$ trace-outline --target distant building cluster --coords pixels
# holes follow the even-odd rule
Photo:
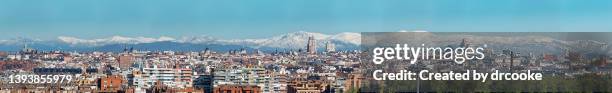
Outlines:
[[[242,49],[229,51],[214,51],[208,48],[201,51],[140,51],[128,46],[120,52],[98,52],[40,51],[30,48],[25,45],[23,49],[17,52],[0,52],[0,63],[1,79],[0,92],[20,93],[43,92],[53,91],[55,92],[102,93],[164,93],[168,92],[175,93],[319,93],[346,92],[352,89],[358,89],[362,84],[363,77],[359,63],[361,60],[359,51],[338,51],[331,41],[326,42],[324,49],[316,49],[315,38],[310,37],[304,51],[298,50],[272,51],[246,50]],[[66,83],[37,84],[23,83],[8,83],[10,75],[72,75],[71,81]]]
[[[448,72],[452,71],[456,72],[460,72],[468,70],[477,70],[483,72],[489,72],[497,70],[501,72],[527,72],[528,70],[532,72],[540,72],[548,75],[573,77],[576,75],[590,74],[605,75],[612,75],[612,69],[610,64],[612,56],[608,54],[609,49],[607,44],[601,42],[589,40],[578,40],[574,41],[568,41],[564,46],[546,45],[539,45],[551,47],[551,49],[546,51],[528,46],[513,46],[509,45],[499,46],[490,46],[483,51],[485,56],[483,60],[467,60],[462,64],[455,64],[449,61],[453,60],[425,60],[419,64],[414,65],[408,64],[404,64],[384,65],[387,66],[386,70],[396,71],[408,69],[409,70],[419,70],[426,69],[433,72]],[[475,43],[466,38],[459,41],[442,46],[455,47],[473,47],[476,45],[485,45],[483,44]],[[366,65],[372,62],[366,62],[365,68],[373,68],[377,65]]]
[[[305,51],[298,50],[270,51],[264,52],[257,50],[247,50],[243,49],[228,51],[214,51],[207,48],[201,51],[141,51],[131,48],[126,48],[120,52],[101,52],[97,51],[89,52],[41,51],[24,46],[22,50],[15,52],[0,52],[0,93],[34,93],[51,91],[58,92],[98,93],[102,92],[107,93],[163,93],[167,92],[174,93],[330,93],[358,91],[372,79],[367,72],[376,65],[369,65],[360,61],[367,60],[362,57],[363,51],[344,51],[336,50],[334,45],[330,40],[326,43],[325,48],[320,51],[316,48],[315,39],[310,37]],[[610,64],[611,56],[602,54],[596,49],[608,49],[608,44],[591,41],[577,41],[559,53],[551,53],[530,51],[526,52],[517,51],[510,47],[502,49],[495,49],[487,48],[484,52],[487,57],[482,60],[470,60],[462,64],[455,64],[446,60],[426,60],[415,65],[406,64],[386,65],[386,70],[395,70],[406,69],[411,70],[428,69],[434,72],[465,71],[466,69],[484,71],[500,70],[506,72],[520,72],[528,70],[556,75],[571,76],[587,73],[592,73],[604,75],[609,75],[612,70]],[[12,75],[68,75],[75,76],[65,83],[43,83],[39,84],[23,83],[10,83]],[[451,47],[470,47],[475,44],[466,39],[447,46]]]

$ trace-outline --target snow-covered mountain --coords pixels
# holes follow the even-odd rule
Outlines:
[[[61,42],[69,44],[75,46],[100,46],[112,44],[134,44],[149,43],[167,41],[173,41],[176,39],[169,37],[167,37],[163,36],[158,38],[138,37],[133,37],[135,38],[129,37],[119,36],[115,36],[107,38],[95,39],[83,39],[72,37],[63,36],[59,36],[58,38]]]
[[[282,35],[269,38],[255,39],[233,40],[224,40],[220,42],[225,42],[231,44],[244,44],[248,46],[252,46],[253,48],[268,47],[275,48],[298,49],[304,49],[307,44],[308,38],[312,36],[315,40],[317,47],[325,47],[326,43],[330,42],[334,44],[340,48],[350,48],[357,47],[360,42],[360,33],[352,33],[346,32],[333,35],[329,35],[320,33],[308,32],[300,31],[298,32],[290,33]]]
[[[362,45],[362,41],[361,33],[348,32],[333,34],[327,34],[312,32],[299,31],[296,32],[278,35],[267,38],[245,39],[221,39],[210,36],[203,35],[197,36],[173,37],[164,36],[158,37],[136,37],[114,36],[106,38],[87,39],[65,36],[60,36],[54,40],[47,40],[20,38],[0,40],[0,51],[17,51],[23,47],[27,43],[32,48],[43,50],[64,50],[87,51],[120,51],[127,47],[133,47],[140,50],[173,50],[194,51],[202,50],[206,48],[223,51],[227,50],[244,49],[258,49],[266,51],[281,50],[288,50],[305,49],[308,41],[308,37],[314,37],[317,46],[319,50],[323,50],[327,42],[333,43],[338,50],[350,50],[359,49],[359,45]],[[506,36],[455,35],[439,35],[428,32],[424,32],[417,34],[396,34],[381,36],[370,36],[369,38],[375,37],[378,39],[390,39],[385,41],[401,40],[402,42],[432,45],[451,45],[456,44],[463,39],[468,39],[471,44],[487,44],[491,47],[521,47],[532,46],[529,51],[536,50],[548,50],[560,48],[571,45],[576,45],[567,41],[549,37],[535,36],[514,36],[510,37]],[[363,40],[369,40],[367,37]],[[609,42],[601,42],[604,43],[611,43]]]
[[[171,44],[175,46],[184,46],[181,48],[199,49],[213,46],[221,48],[224,46],[232,46],[233,49],[241,46],[245,48],[271,50],[276,49],[305,49],[309,37],[314,37],[318,48],[323,49],[328,41],[329,42],[334,43],[337,49],[356,49],[360,42],[360,33],[354,33],[348,32],[333,34],[334,35],[311,32],[299,31],[297,32],[289,33],[271,37],[269,38],[245,39],[220,39],[210,36],[203,35],[199,36],[171,37],[164,36],[158,37],[137,37],[115,36],[106,38],[88,39],[66,36],[60,36],[55,40],[30,40],[26,42],[31,45],[45,45],[43,49],[49,49],[53,50],[58,49],[69,50],[80,49],[78,50],[96,48],[94,49],[114,48],[119,48],[122,46],[137,46],[149,48],[153,48],[155,46],[168,46],[166,45],[154,45],[157,44]],[[23,40],[19,39],[11,39],[7,40],[0,40],[0,50],[10,50],[19,49],[23,44]],[[175,49],[171,47],[166,48],[158,48],[160,49],[183,50],[181,49]],[[107,50],[111,49],[104,49]]]
[[[264,47],[273,48],[296,49],[305,48],[307,43],[308,37],[314,37],[316,42],[319,47],[323,47],[328,42],[336,43],[341,44],[345,46],[356,47],[360,42],[360,33],[351,33],[347,32],[334,35],[330,35],[319,33],[300,31],[298,32],[290,33],[277,36],[274,36],[270,38],[250,39],[231,39],[229,40],[219,39],[209,36],[197,36],[183,37],[176,39],[172,37],[167,37],[163,36],[158,38],[142,37],[131,37],[115,36],[107,38],[95,39],[79,39],[81,38],[62,36],[58,37],[59,41],[68,44],[72,46],[89,46],[91,47],[108,45],[115,44],[139,44],[159,42],[165,42],[165,41],[181,43],[198,44],[208,44],[231,45],[240,45],[247,46],[253,48],[262,48]]]

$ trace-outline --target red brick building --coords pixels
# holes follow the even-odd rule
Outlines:
[[[219,85],[213,89],[213,93],[261,93],[261,88],[259,86],[251,85]]]
[[[104,77],[97,80],[97,82],[98,88],[100,92],[116,92],[121,91],[122,87],[123,86],[121,86],[124,81],[122,76],[117,75],[111,75],[113,76]]]
[[[127,69],[132,66],[133,62],[134,64],[134,58],[135,60],[134,56],[133,56],[129,54],[123,54],[125,55],[120,55],[117,60],[118,60],[119,66],[119,68],[123,69]]]

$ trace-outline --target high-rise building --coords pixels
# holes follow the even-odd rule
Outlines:
[[[132,66],[133,62],[134,64],[134,58],[135,60],[134,56],[133,56],[129,54],[122,54],[124,55],[120,55],[118,58],[119,66],[119,68],[123,70],[123,69],[127,69]]]
[[[287,92],[286,88],[287,86],[286,82],[287,78],[283,73],[269,72],[268,72],[263,68],[220,68],[215,70],[213,74],[214,75],[213,80],[213,86],[216,88],[222,85],[251,85],[258,86],[260,89],[262,93],[283,93]]]
[[[326,44],[326,52],[335,52],[335,45],[330,41],[329,40]]]
[[[310,36],[308,39],[307,48],[307,52],[310,54],[315,54],[316,52],[316,43],[314,39],[314,37]]]
[[[167,85],[174,88],[185,88],[192,87],[193,83],[192,76],[193,76],[192,69],[188,68],[158,68],[155,66],[152,68],[145,68],[141,69],[143,70],[142,74],[138,75],[134,75],[133,84],[136,85],[140,85],[146,87],[144,88],[149,88],[153,86],[158,81],[165,85]]]
[[[463,38],[461,43],[460,47],[470,47],[470,42],[465,38]]]
[[[116,92],[122,89],[121,85],[124,81],[121,76],[115,75],[111,75],[113,76],[104,77],[97,80],[98,87],[99,91],[104,92]]]

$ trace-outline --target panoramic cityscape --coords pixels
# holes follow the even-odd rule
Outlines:
[[[281,37],[301,37],[305,40],[303,48],[298,48],[294,50],[258,50],[247,47],[231,49],[227,51],[217,51],[204,45],[202,50],[197,51],[147,50],[142,50],[132,47],[138,45],[129,42],[122,44],[123,48],[107,49],[112,51],[95,51],[83,50],[79,51],[41,50],[31,47],[30,43],[23,43],[22,49],[14,52],[6,51],[0,52],[0,68],[2,72],[0,92],[43,92],[47,91],[66,92],[89,92],[93,93],[104,92],[114,92],[137,93],[150,92],[157,93],[162,92],[185,93],[307,93],[356,91],[360,87],[362,78],[359,72],[359,50],[344,50],[336,49],[336,45],[330,41],[322,41],[321,36],[317,39],[313,36],[321,34],[305,32],[297,32]]]
[[[486,92],[612,92],[612,25],[612,0],[0,0],[0,93],[403,93],[440,92],[463,93]]]
[[[394,90],[399,91],[419,91],[411,90],[416,83],[408,81],[397,82],[393,81],[375,81],[370,73],[375,68],[381,68],[387,71],[428,69],[433,72],[441,72],[473,70],[488,72],[495,70],[499,70],[503,72],[522,72],[527,71],[543,73],[547,76],[561,76],[567,78],[573,78],[580,75],[591,74],[608,77],[612,71],[609,67],[610,58],[607,43],[595,41],[560,41],[545,37],[514,37],[502,38],[498,40],[484,39],[493,37],[467,36],[461,36],[435,40],[425,41],[437,46],[462,47],[470,47],[486,43],[491,44],[484,50],[485,60],[467,60],[462,64],[457,64],[449,60],[425,60],[415,65],[390,62],[382,66],[372,65],[368,57],[364,56],[367,52],[356,48],[338,48],[332,39],[317,38],[318,33],[302,32],[296,32],[281,37],[301,38],[306,41],[292,43],[304,43],[302,47],[295,49],[263,50],[242,48],[230,49],[223,51],[213,49],[206,46],[190,46],[204,48],[198,51],[184,50],[142,50],[133,47],[139,44],[129,43],[122,44],[122,48],[106,49],[115,51],[97,51],[83,50],[79,51],[41,50],[32,47],[24,42],[21,50],[0,52],[0,63],[1,79],[0,92],[45,92],[49,91],[62,92],[88,92],[92,93],[107,92],[136,93],[157,93],[161,92],[184,93],[326,93],[381,92]],[[412,38],[435,37],[450,37],[442,35],[434,35],[428,32],[398,32],[410,34],[427,34],[422,37],[409,37]],[[442,86],[419,85],[415,87],[422,87],[420,91],[449,91],[451,90],[436,90],[435,87]],[[520,47],[512,48],[502,43],[522,45],[516,40],[533,46],[526,49],[524,44]],[[566,86],[543,86],[551,92]],[[405,87],[396,87],[381,88],[377,86],[390,85],[395,83]],[[477,89],[473,91],[484,91]]]

